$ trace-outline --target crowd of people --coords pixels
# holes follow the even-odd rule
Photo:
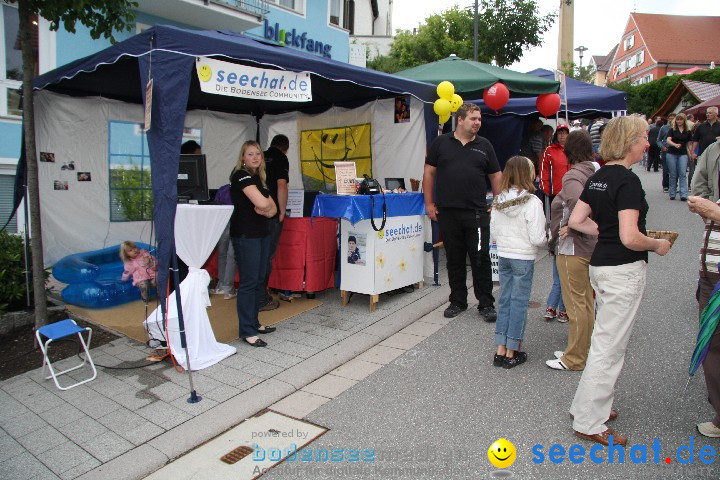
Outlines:
[[[606,426],[619,415],[613,407],[614,389],[624,363],[625,354],[646,283],[648,252],[666,256],[672,245],[667,239],[648,236],[645,221],[649,209],[641,181],[631,169],[640,165],[657,171],[661,166],[668,179],[662,186],[672,200],[679,195],[692,211],[708,219],[698,293],[701,312],[720,277],[717,260],[720,250],[720,207],[715,203],[720,197],[720,125],[717,121],[717,109],[708,109],[706,122],[693,122],[680,113],[650,124],[640,115],[620,116],[607,121],[600,119],[583,127],[578,121],[572,128],[560,123],[555,130],[537,120],[530,122],[520,155],[508,159],[502,172],[491,144],[477,134],[482,122],[478,107],[466,103],[456,112],[456,130],[438,137],[429,148],[423,182],[436,188],[425,190],[426,211],[431,220],[437,220],[445,246],[450,289],[449,304],[443,314],[450,319],[468,308],[465,258],[469,256],[479,314],[486,322],[496,321],[493,366],[510,369],[529,360],[522,348],[535,260],[546,244],[553,257],[553,281],[544,317],[568,323],[568,344],[544,363],[557,371],[583,371],[570,409],[575,435],[605,445],[626,445],[628,438]],[[701,434],[720,438],[720,332],[715,332],[704,367],[710,401],[718,415],[711,421],[696,425]],[[489,260],[489,237],[496,241],[500,288],[497,313],[487,278],[491,275]],[[485,200],[488,183],[493,192],[492,204]]]

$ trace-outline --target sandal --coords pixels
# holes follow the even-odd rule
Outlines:
[[[498,367],[502,367],[505,359],[506,357],[503,355],[495,354],[494,357],[493,362],[493,366]]]

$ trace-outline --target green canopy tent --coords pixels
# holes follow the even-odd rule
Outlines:
[[[447,58],[395,73],[396,75],[410,79],[431,83],[436,85],[442,81],[450,81],[455,86],[455,92],[467,100],[472,100],[482,98],[484,90],[497,82],[503,83],[511,93],[511,97],[533,96],[541,94],[558,92],[560,82],[510,70],[483,63],[462,59],[454,55],[451,55]]]

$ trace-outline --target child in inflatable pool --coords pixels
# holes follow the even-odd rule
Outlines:
[[[140,289],[142,300],[147,305],[149,301],[148,289],[156,287],[157,267],[157,260],[147,250],[138,248],[134,242],[130,241],[124,241],[120,247],[120,256],[124,264],[124,271],[121,278],[122,281],[126,281],[132,276],[133,285]]]

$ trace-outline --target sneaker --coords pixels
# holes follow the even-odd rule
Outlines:
[[[223,297],[225,301],[226,300],[227,300],[237,297],[237,293],[235,292],[231,292],[233,293],[225,293]]]
[[[467,307],[464,308],[452,303],[451,302],[450,306],[445,309],[444,313],[444,317],[447,318],[453,318],[459,314],[467,309]]]
[[[569,320],[569,318],[566,312],[559,312],[558,311],[556,320],[561,323],[567,323]]]
[[[491,323],[496,321],[497,317],[497,312],[493,306],[488,306],[484,307],[478,307],[479,313],[482,318],[487,322]]]
[[[281,292],[280,292],[276,295],[278,295],[278,299],[287,302],[292,302],[294,298],[292,295],[286,295],[285,293]]]
[[[569,368],[559,359],[551,359],[553,360],[548,360],[545,362],[548,367],[555,370],[569,370]]]
[[[556,351],[555,350],[554,355],[556,359],[561,359],[564,355],[564,351]]]
[[[557,317],[557,314],[556,309],[548,306],[545,311],[544,318],[547,320],[551,320]]]
[[[707,437],[716,438],[720,438],[720,429],[711,422],[705,422],[697,424],[697,428],[699,432],[703,435]]]
[[[259,311],[268,311],[273,310],[279,308],[279,301],[275,300],[273,300],[260,307]]]
[[[512,368],[523,363],[527,360],[527,356],[526,352],[516,351],[514,357],[510,358],[511,357],[505,357],[503,364],[503,368],[508,369]]]
[[[663,188],[663,193],[667,193],[669,192],[669,188]]]
[[[502,367],[504,362],[504,359],[507,358],[503,355],[501,355],[495,354],[494,357],[493,362],[493,366],[498,367]]]
[[[210,289],[209,292],[212,295],[219,295],[224,293],[222,289],[214,288],[215,289]]]

